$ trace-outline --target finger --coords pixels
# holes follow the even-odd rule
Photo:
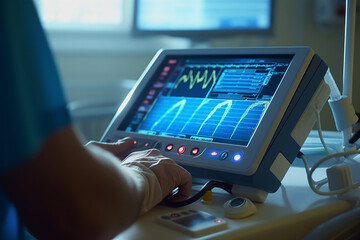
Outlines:
[[[174,195],[173,201],[181,201],[186,199],[190,196],[191,192],[192,177],[190,173],[180,166],[173,160],[162,155],[158,149],[151,149],[147,150],[141,151],[131,153],[122,163],[131,165],[133,161],[134,162],[138,162],[152,170],[156,176],[159,182],[162,189],[163,197],[166,197],[174,188],[178,187],[179,189],[178,193]]]
[[[123,155],[132,149],[134,145],[134,140],[130,138],[125,138],[115,143],[107,143],[92,141],[87,144],[87,145],[91,144],[99,147],[112,153],[117,156],[121,156]]]
[[[131,163],[132,161],[136,161],[143,164],[148,167],[149,167],[153,164],[155,164],[162,159],[165,158],[158,149],[149,149],[145,150],[137,151],[131,153],[124,159],[123,163]]]
[[[129,157],[133,155],[136,155],[136,157],[144,159],[158,159],[160,157],[164,157],[158,149],[152,148],[153,149],[149,149],[137,151],[130,154],[129,153]]]
[[[187,199],[188,199],[191,194],[192,186],[192,177],[190,173],[186,170],[180,166],[176,166],[179,168],[178,173],[179,174],[178,178],[175,183],[176,186],[174,187],[178,187],[178,190],[176,194],[171,197],[171,201],[177,202],[186,200]]]
[[[160,184],[163,191],[163,197],[166,197],[174,188],[178,187],[179,189],[178,193],[175,195],[179,195],[175,198],[185,198],[185,199],[189,196],[191,192],[191,188],[192,178],[190,173],[180,166],[173,160],[162,156],[162,158],[155,163],[150,166],[150,169],[154,172],[158,179]]]

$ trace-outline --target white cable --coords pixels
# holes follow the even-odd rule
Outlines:
[[[331,154],[331,152],[327,146],[323,137],[321,123],[320,115],[320,111],[316,108],[315,109],[315,114],[317,121],[317,129],[320,140],[324,148],[328,154]]]
[[[321,125],[320,112],[315,106],[314,110],[317,121],[317,128],[319,137],[322,144],[324,148],[329,154],[329,155],[321,159],[310,169],[307,161],[303,153],[300,157],[303,160],[307,176],[307,178],[310,188],[316,193],[322,195],[329,195],[342,194],[350,191],[360,186],[360,182],[357,183],[342,189],[327,192],[319,190],[322,185],[328,182],[328,179],[326,178],[323,179],[318,181],[314,181],[312,177],[313,172],[323,163],[328,160],[335,158],[339,161],[341,157],[356,154],[360,154],[360,151],[354,151],[342,152],[331,154],[331,153],[325,142],[322,132]]]
[[[347,152],[343,152],[331,154],[321,159],[316,163],[314,165],[310,170],[306,159],[304,155],[302,153],[301,158],[303,160],[305,168],[307,174],[307,178],[310,188],[316,193],[322,195],[331,195],[342,194],[348,192],[353,189],[360,187],[360,182],[354,184],[345,188],[333,191],[327,191],[327,192],[319,190],[319,186],[314,186],[317,185],[321,185],[325,182],[323,180],[316,182],[312,179],[312,175],[315,170],[323,163],[328,160],[337,157],[347,156],[349,155],[360,154],[360,151],[351,151]]]
[[[342,132],[343,136],[343,144],[344,150],[353,150],[353,145],[348,142],[351,136],[352,130],[352,125],[358,121],[353,105],[351,103],[351,99],[345,95],[341,97],[340,92],[329,69],[324,76],[325,83],[326,82],[330,89],[330,99],[328,102],[332,111],[335,122],[336,128],[337,130]]]
[[[304,163],[305,167],[305,169],[307,176],[309,175],[309,168],[308,163],[304,155],[301,155],[301,157]],[[325,178],[319,181],[313,181],[315,180],[311,179],[313,185],[322,185],[326,183],[327,183],[327,178]],[[310,181],[309,178],[308,179],[308,181]]]
[[[330,93],[329,98],[330,96],[330,101],[339,101],[341,98],[342,97],[340,92],[334,79],[330,71],[330,68],[329,68],[326,73],[324,77],[326,84],[328,84],[328,85],[330,89]]]

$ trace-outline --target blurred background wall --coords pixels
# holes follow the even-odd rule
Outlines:
[[[86,37],[82,36],[75,40],[69,39],[61,33],[48,35],[63,82],[67,97],[80,123],[81,119],[90,123],[87,118],[90,110],[94,110],[93,114],[103,120],[101,124],[97,121],[88,127],[85,139],[99,139],[119,104],[132,86],[142,73],[151,59],[159,48],[180,48],[192,46],[186,39],[179,39],[171,37],[132,37],[128,34],[124,33],[115,36],[100,32]],[[317,18],[316,0],[274,0],[274,16],[272,33],[266,36],[253,36],[239,35],[213,38],[206,41],[207,47],[237,47],[260,46],[293,46],[302,45],[309,46],[315,50],[328,65],[341,90],[342,80],[343,45],[344,25],[343,20],[329,23],[320,23]],[[356,29],[356,34],[354,75],[353,102],[356,110],[360,111],[360,66],[360,28],[358,23]],[[323,129],[328,130],[335,130],[333,119],[327,104],[321,114]],[[69,47],[62,47],[64,40]]]

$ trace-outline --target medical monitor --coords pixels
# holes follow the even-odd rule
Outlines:
[[[134,8],[133,27],[133,33],[136,35],[169,35],[196,38],[219,37],[230,34],[248,34],[253,33],[262,34],[269,33],[272,26],[272,20],[273,0],[256,0],[252,1],[242,0],[174,0],[170,1],[162,0],[135,0]]]
[[[102,140],[110,143],[128,135],[136,140],[134,151],[151,148],[158,148],[161,152],[189,170],[195,177],[219,180],[253,188],[272,193],[279,187],[280,182],[305,140],[315,121],[314,112],[310,105],[316,103],[321,108],[328,96],[328,89],[322,80],[328,66],[309,48],[302,47],[292,48],[240,48],[165,50],[159,51],[124,102],[119,109]]]

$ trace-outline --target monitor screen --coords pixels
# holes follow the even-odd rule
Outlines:
[[[145,150],[154,148],[184,167],[196,178],[217,180],[240,185],[239,192],[247,192],[252,199],[263,201],[266,193],[276,191],[316,120],[314,106],[321,107],[327,101],[330,91],[323,79],[328,67],[309,47],[270,47],[266,48],[230,48],[174,49],[161,50],[156,54],[118,110],[103,136],[101,141],[116,142],[125,137],[134,138],[134,145],[130,152]]]
[[[133,28],[134,34],[165,34],[195,37],[230,33],[234,34],[244,32],[248,32],[266,33],[271,29],[272,21],[272,0],[254,0],[252,1],[244,0],[174,0],[170,1],[164,0],[135,0]]]
[[[233,144],[247,146],[257,127],[268,107],[293,57],[292,55],[275,55],[204,56],[168,56],[164,59],[157,72],[150,81],[152,83],[143,94],[138,106],[128,120],[121,124],[119,130],[124,130],[130,132],[135,132],[148,135],[155,135],[211,142]]]

